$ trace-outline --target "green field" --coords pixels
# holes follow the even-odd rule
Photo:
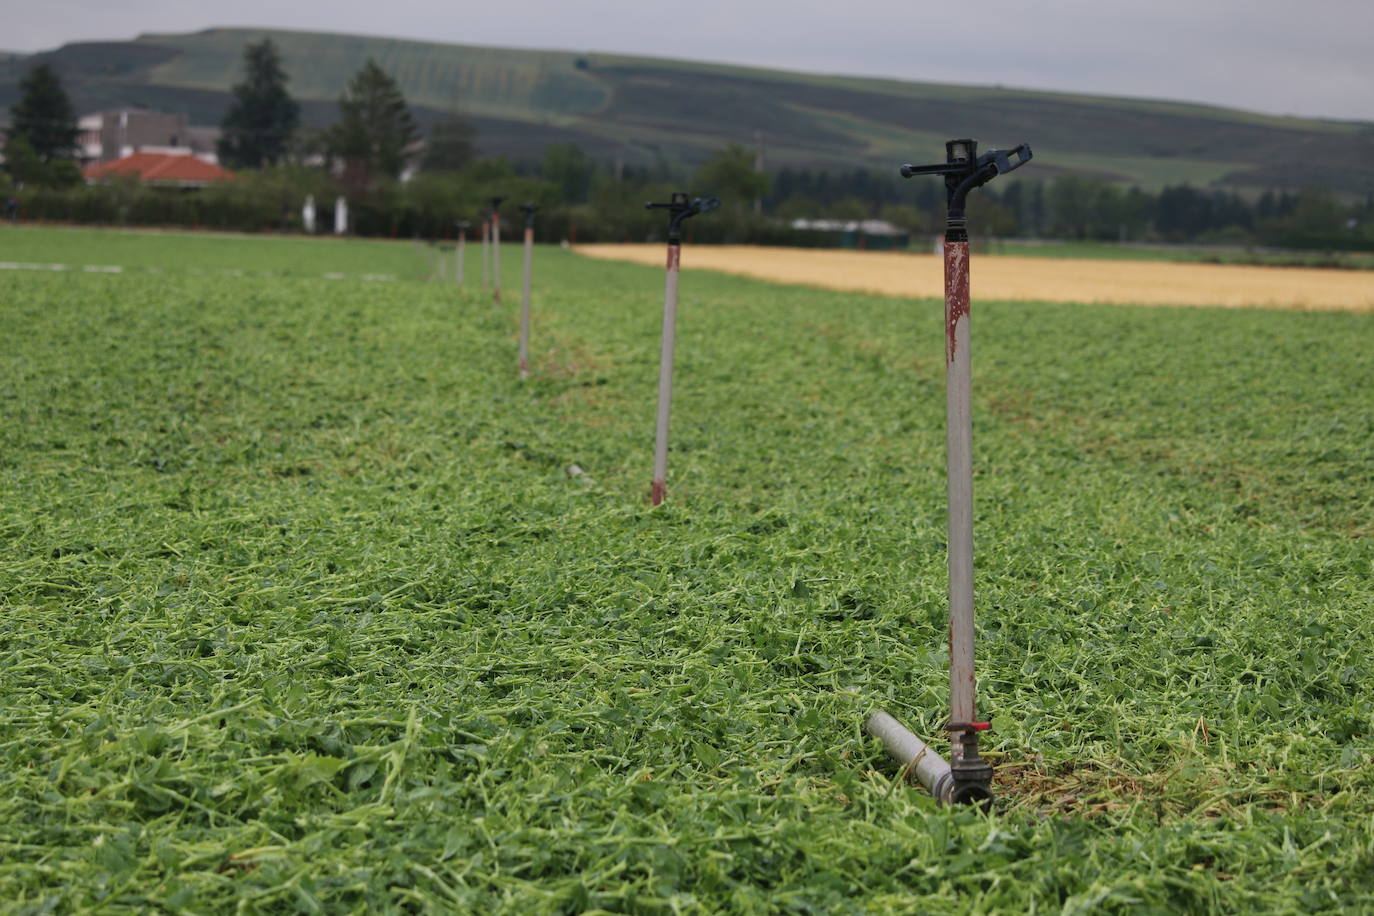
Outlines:
[[[647,508],[662,273],[538,250],[532,380],[515,380],[516,249],[506,251],[507,307],[432,281],[431,252],[408,243],[299,241],[0,229],[0,259],[130,267],[122,274],[0,270],[0,898],[9,912],[889,912],[1370,912],[1374,891],[1374,399],[1374,316],[975,302],[975,423],[981,712],[992,716],[1001,810],[990,816],[935,807],[860,730],[865,711],[882,704],[922,734],[938,733],[945,687],[942,337],[939,304],[813,291],[691,271],[686,253],[668,505]],[[323,279],[324,273],[395,275],[390,283]]]

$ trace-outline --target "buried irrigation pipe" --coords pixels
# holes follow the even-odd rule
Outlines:
[[[681,230],[683,221],[699,213],[708,212],[721,206],[717,198],[689,198],[685,192],[674,192],[668,203],[645,203],[646,209],[665,209],[669,211],[664,308],[653,476],[650,497],[652,506],[659,506],[666,497],[666,474],[676,329],[678,279],[680,267]]]
[[[923,166],[902,165],[900,172],[906,178],[922,175],[943,175],[947,193],[947,221],[944,245],[947,431],[948,560],[950,683],[950,760],[920,766],[932,753],[927,745],[884,712],[874,712],[866,722],[869,733],[881,738],[892,756],[915,769],[916,774],[937,799],[946,803],[973,803],[988,807],[992,800],[992,769],[979,755],[979,734],[990,727],[990,721],[976,721],[973,567],[971,385],[969,251],[965,206],[969,192],[1031,160],[1032,152],[1026,143],[1009,150],[992,150],[978,157],[976,141],[961,139],[946,142],[946,163]]]
[[[518,208],[525,214],[522,307],[521,312],[518,357],[519,377],[526,380],[529,376],[528,367],[528,347],[530,327],[531,293],[531,270],[534,234],[534,217],[537,207],[530,201]]]

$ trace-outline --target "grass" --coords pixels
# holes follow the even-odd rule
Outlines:
[[[514,310],[433,282],[358,283],[258,274],[307,249],[339,272],[425,276],[431,267],[412,245],[160,237],[166,274],[0,273],[0,602],[0,895],[12,910],[624,912],[1359,912],[1374,893],[1374,666],[1371,662],[1374,318],[1360,315],[975,303],[974,363],[981,712],[992,715],[1002,808],[995,816],[935,808],[860,731],[864,711],[881,704],[924,735],[937,733],[944,696],[943,411],[939,304],[788,288],[689,270],[684,276],[669,504],[647,509],[661,272],[538,251],[533,380],[515,381]],[[31,260],[109,264],[113,235],[5,231]],[[209,251],[241,258],[242,277],[181,270]],[[506,290],[517,290],[518,258],[507,257]]]
[[[15,227],[6,229],[1,237],[3,261],[24,264],[60,264],[73,268],[116,266],[134,274],[209,275],[227,278],[248,275],[258,278],[295,277],[321,278],[326,274],[424,280],[434,268],[428,259],[417,255],[415,245],[356,239],[284,237],[147,230],[118,231],[66,228],[35,229]]]

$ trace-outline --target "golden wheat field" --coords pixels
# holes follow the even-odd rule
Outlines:
[[[1350,270],[1010,256],[975,256],[972,260],[972,295],[979,299],[1147,305],[1247,307],[1310,310],[1374,311],[1374,272]],[[708,269],[769,280],[896,296],[942,298],[943,275],[938,255],[925,254],[739,246],[688,246],[683,253],[683,267]],[[665,261],[663,244],[596,244],[576,247],[585,256],[659,265]]]

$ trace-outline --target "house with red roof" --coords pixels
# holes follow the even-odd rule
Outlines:
[[[86,181],[91,184],[128,178],[135,178],[145,185],[178,188],[198,188],[220,182],[232,180],[236,177],[232,172],[192,155],[160,152],[141,151],[107,163],[89,166],[83,172]]]

